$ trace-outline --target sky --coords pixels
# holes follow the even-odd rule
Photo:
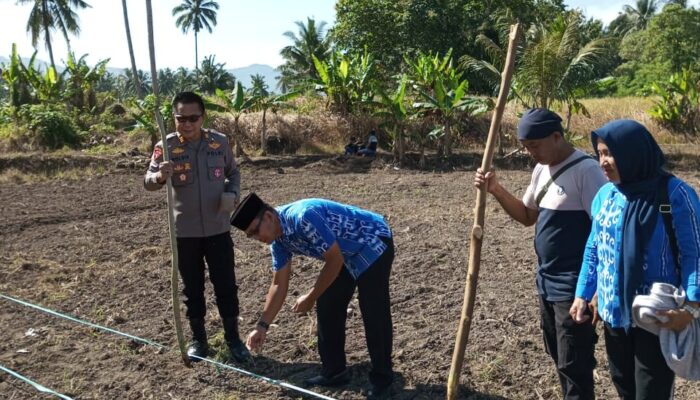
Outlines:
[[[204,30],[199,32],[199,59],[214,53],[216,62],[225,63],[227,69],[244,67],[254,64],[265,64],[275,67],[283,62],[278,51],[292,42],[282,34],[287,31],[298,32],[295,21],[306,21],[307,16],[326,23],[329,28],[335,21],[335,0],[218,0],[220,7],[213,33]],[[71,38],[71,46],[77,56],[87,55],[89,65],[109,57],[109,67],[127,68],[130,64],[121,4],[121,0],[86,0],[93,7],[79,11],[80,36]],[[171,11],[181,0],[152,0],[153,10],[157,68],[194,67],[194,35],[191,31],[186,36],[175,24]],[[33,53],[30,35],[26,31],[26,23],[32,4],[17,5],[15,0],[0,0],[0,25],[4,31],[0,38],[0,55],[7,57],[11,54],[12,43],[17,43],[21,57],[30,57]],[[127,2],[137,67],[146,71],[150,69],[148,49],[145,2],[141,0],[131,0]],[[606,24],[615,18],[625,4],[633,4],[635,0],[564,0],[570,8],[581,8],[586,16],[600,19]],[[66,43],[59,34],[53,42],[54,56],[58,65],[66,59],[67,49]],[[40,39],[37,58],[48,61],[48,53]],[[689,5],[698,6],[700,0],[690,0]]]

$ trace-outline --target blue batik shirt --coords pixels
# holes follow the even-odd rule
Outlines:
[[[609,183],[602,187],[594,199],[592,205],[593,225],[587,242],[582,265],[577,284],[576,296],[590,301],[597,290],[598,294],[598,312],[602,320],[616,328],[622,328],[618,279],[618,268],[621,256],[622,231],[624,210],[628,203],[624,194],[620,192],[614,184]],[[697,195],[692,188],[680,180],[673,177],[669,182],[669,198],[672,210],[672,219],[681,258],[680,277],[677,270],[663,220],[660,213],[645,253],[644,276],[643,284],[637,289],[636,294],[648,294],[653,282],[669,283],[677,286],[681,284],[685,289],[689,301],[700,301],[700,218],[700,203]]]
[[[322,199],[305,199],[275,208],[279,217],[282,233],[270,246],[274,271],[281,269],[292,259],[293,253],[323,260],[323,255],[336,241],[344,258],[345,266],[351,275],[356,279],[372,265],[388,247],[380,238],[392,238],[392,232],[382,216],[353,206]]]

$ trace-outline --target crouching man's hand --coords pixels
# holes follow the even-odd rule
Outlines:
[[[261,327],[257,327],[249,333],[246,342],[246,347],[252,352],[261,353],[263,345],[266,339],[266,329]]]

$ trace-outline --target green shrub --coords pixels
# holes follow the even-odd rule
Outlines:
[[[677,132],[694,135],[700,133],[700,81],[700,76],[693,74],[690,70],[686,68],[682,72],[673,74],[666,83],[655,83],[651,85],[651,90],[660,97],[660,101],[655,101],[655,105],[649,112],[652,117],[663,125]]]
[[[81,141],[81,137],[76,128],[73,122],[66,112],[46,105],[25,105],[20,108],[20,119],[27,124],[30,144],[40,147],[53,150],[63,148],[64,146],[77,147]]]

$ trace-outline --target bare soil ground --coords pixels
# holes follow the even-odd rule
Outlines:
[[[141,185],[142,161],[122,163],[120,168],[77,181],[62,177],[29,183],[0,185],[0,293],[21,299],[166,345],[171,351],[163,351],[0,299],[0,364],[61,393],[80,399],[301,399],[302,395],[203,362],[190,369],[183,366],[177,353],[170,298],[170,261],[165,192],[146,192]],[[259,159],[242,164],[243,190],[253,190],[275,205],[306,197],[324,197],[372,209],[386,216],[393,229],[397,250],[391,281],[396,380],[393,399],[443,399],[462,302],[475,192],[471,185],[473,170],[481,158],[465,156],[460,165],[450,168],[435,162],[436,173],[394,168],[382,162],[352,161],[320,156]],[[543,349],[539,326],[534,279],[533,229],[518,226],[489,198],[487,205],[486,229],[476,307],[463,373],[460,399],[557,399],[561,397],[552,363]],[[318,370],[314,317],[298,317],[285,307],[270,332],[264,352],[244,369],[297,385]],[[268,248],[234,232],[243,336],[253,327],[261,309],[270,278]],[[361,399],[369,365],[359,310],[348,316],[346,345],[352,377],[351,385],[319,392],[338,399]],[[318,261],[298,258],[288,302],[311,286],[321,266]],[[0,373],[0,397],[8,399],[50,398],[11,376]],[[601,336],[597,348],[596,392],[599,399],[616,398],[609,376]],[[519,196],[530,179],[526,161],[500,170],[500,179]],[[221,327],[209,283],[207,328],[220,347]],[[700,384],[677,380],[677,399],[700,399]],[[694,167],[674,171],[698,190],[700,175]],[[69,165],[90,169],[101,162],[93,160]]]

